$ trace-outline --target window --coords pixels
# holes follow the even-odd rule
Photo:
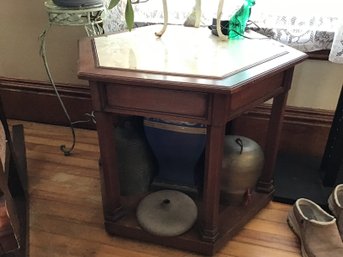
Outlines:
[[[343,4],[343,0],[256,0],[256,3],[252,10],[251,20],[256,24],[255,29],[259,32],[298,49],[307,52],[322,50],[331,50],[332,60],[343,63],[343,20],[342,16]],[[135,17],[135,22],[152,23],[163,23],[163,13],[162,0],[150,0],[146,2],[134,5]],[[174,24],[183,24],[192,11],[196,0],[168,0],[169,23]],[[125,1],[121,4],[124,4],[112,13],[105,23],[105,31],[114,31],[118,30],[118,25],[121,25],[119,29],[125,28],[124,19]],[[202,25],[205,26],[212,24],[212,20],[216,15],[219,0],[202,0]],[[228,19],[234,14],[234,10],[237,10],[237,6],[241,6],[244,0],[224,0],[224,5],[222,19]]]

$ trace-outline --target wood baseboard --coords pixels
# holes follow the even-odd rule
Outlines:
[[[8,118],[59,125],[68,125],[68,122],[59,103],[51,85],[46,82],[4,78],[0,76],[0,94],[2,97],[5,110]],[[322,156],[324,150],[334,114],[332,111],[287,106],[285,113],[284,122],[280,147],[280,151],[311,155],[314,156]],[[231,130],[232,133],[248,137],[253,139],[263,146],[265,141],[266,131],[271,109],[271,105],[263,104],[238,118],[232,123]],[[57,88],[70,115],[72,121],[81,120],[85,119],[84,113],[91,113],[92,109],[90,93],[88,86],[82,85],[58,84]],[[94,125],[90,123],[78,124],[78,127],[89,128],[94,129]]]
[[[21,120],[38,122],[57,125],[70,125],[65,115],[51,84],[46,82],[6,78],[0,77],[0,95],[2,96],[4,108],[8,118]],[[61,84],[57,84],[56,86],[59,93],[69,114],[72,121],[85,120],[85,113],[91,113],[92,109],[90,93],[88,86],[81,85]],[[76,126],[80,127],[89,128],[95,128],[92,124],[84,123]]]
[[[322,157],[334,115],[334,111],[287,106],[285,112],[283,127],[281,136],[280,149],[281,152],[285,152]],[[263,147],[265,143],[268,122],[271,110],[271,105],[267,104],[264,104],[243,115],[233,122],[231,131],[235,134],[246,136],[253,139]]]

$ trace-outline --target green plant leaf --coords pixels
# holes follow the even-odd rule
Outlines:
[[[127,3],[125,11],[125,19],[127,26],[130,32],[134,25],[134,12],[132,6],[131,0],[127,0]]]
[[[115,7],[120,1],[121,0],[111,0],[109,4],[108,9],[111,9]]]

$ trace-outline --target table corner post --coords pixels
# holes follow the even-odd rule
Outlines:
[[[283,118],[289,90],[291,86],[294,70],[294,66],[284,71],[283,83],[282,81],[283,92],[273,98],[273,103],[268,128],[267,136],[266,141],[265,156],[265,160],[263,172],[257,184],[256,189],[257,191],[265,193],[270,193],[275,190],[273,180],[274,171],[277,157],[282,129]]]
[[[220,173],[222,165],[223,150],[226,125],[226,118],[228,106],[228,97],[225,95],[217,94],[213,96],[211,121],[207,128],[207,140],[206,144],[205,167],[202,214],[200,227],[200,231],[202,240],[210,242],[215,242],[219,237],[219,209],[220,187]]]
[[[120,200],[120,192],[119,173],[116,160],[117,158],[116,154],[115,139],[114,126],[112,114],[104,113],[106,112],[95,111],[95,116],[100,148],[100,159],[99,163],[101,184],[101,189],[105,222],[108,221],[110,222],[118,219],[124,215],[123,212]]]

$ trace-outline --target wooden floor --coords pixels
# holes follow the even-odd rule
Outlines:
[[[98,167],[98,160],[99,152],[96,132],[78,129],[76,133],[77,143],[72,156],[66,157],[58,150],[61,143],[70,146],[71,138],[70,128],[17,121],[9,121],[10,125],[17,124],[23,124],[27,151],[30,201],[30,257],[140,257],[157,256],[172,257],[201,256],[195,254],[131,240],[107,235],[103,228],[103,224]],[[290,206],[283,204],[272,202],[264,209],[231,241],[215,256],[222,257],[300,257],[298,241],[287,225],[286,218]]]

